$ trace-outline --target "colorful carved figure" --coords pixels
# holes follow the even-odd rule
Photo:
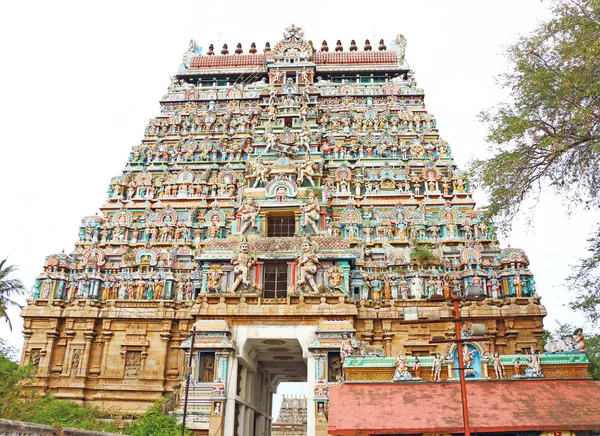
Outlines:
[[[583,352],[586,348],[585,345],[585,341],[582,328],[578,328],[574,331],[573,336],[573,348],[577,351]]]
[[[519,377],[521,376],[520,373],[521,362],[520,357],[517,357],[515,361],[514,368],[514,373],[513,377]]]
[[[318,293],[318,289],[315,280],[315,274],[319,266],[322,266],[319,261],[316,254],[317,250],[316,246],[307,236],[301,244],[301,253],[297,260],[297,263],[299,271],[297,285],[303,289],[308,281],[312,293]]]
[[[249,284],[249,273],[250,269],[255,263],[255,261],[249,253],[250,247],[246,239],[242,239],[237,256],[230,261],[234,266],[234,273],[236,278],[231,288],[230,292],[235,292],[241,283],[247,287]]]
[[[417,378],[421,378],[421,365],[420,361],[418,357],[415,357],[414,361],[413,370],[414,376]]]
[[[441,355],[440,353],[436,353],[434,358],[432,370],[433,373],[432,378],[433,381],[440,381],[441,379],[442,360]]]
[[[317,225],[319,219],[320,213],[320,206],[313,193],[311,192],[305,205],[301,207],[301,212],[302,222],[301,226],[304,230],[308,225],[312,228],[315,233],[319,233]]]
[[[501,360],[500,356],[498,352],[494,352],[493,359],[493,365],[496,378],[505,378],[505,371],[504,366]]]
[[[241,225],[240,234],[244,234],[251,225],[254,230],[258,229],[256,221],[257,217],[260,212],[260,206],[256,206],[253,201],[251,197],[246,197],[242,206],[239,208],[238,213],[241,218]]]

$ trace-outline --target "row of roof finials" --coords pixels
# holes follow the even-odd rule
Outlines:
[[[240,55],[243,54],[242,44],[238,43],[232,54]],[[337,40],[335,48],[335,52],[343,52],[344,50],[341,40]],[[373,49],[369,39],[366,39],[363,49],[365,51],[372,51]],[[378,51],[386,51],[387,47],[383,39],[380,39],[378,47]],[[327,41],[323,40],[320,50],[322,52],[329,52],[329,47]],[[350,43],[349,51],[358,51],[358,47],[354,38]],[[230,55],[228,44],[224,44],[220,53],[222,55]],[[253,54],[257,54],[258,51],[255,43],[253,41],[248,53]],[[215,49],[213,44],[210,44],[206,55],[215,55]],[[266,42],[263,52],[267,55],[271,50],[270,42]],[[313,47],[315,51],[317,50]]]

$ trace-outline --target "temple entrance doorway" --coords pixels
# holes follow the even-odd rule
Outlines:
[[[225,435],[277,435],[273,430],[273,424],[279,412],[280,402],[275,402],[275,394],[283,401],[283,395],[300,395],[295,392],[304,394],[304,400],[293,402],[286,413],[288,417],[296,413],[302,413],[308,429],[305,434],[310,435],[314,434],[314,424],[315,414],[313,408],[306,406],[313,403],[315,380],[315,359],[308,349],[314,339],[315,326],[261,326],[237,326],[232,329],[232,337],[236,345],[236,351],[231,362],[231,379],[237,381],[228,385],[225,426]]]

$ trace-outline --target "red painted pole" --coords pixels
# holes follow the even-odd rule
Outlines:
[[[457,340],[457,347],[459,367],[459,374],[463,414],[464,432],[465,436],[470,436],[470,429],[468,411],[468,407],[465,376],[464,371],[463,346],[461,332],[461,327],[458,301],[458,291],[455,291],[455,295],[453,299],[454,309],[455,328]]]

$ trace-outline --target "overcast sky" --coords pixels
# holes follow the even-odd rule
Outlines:
[[[463,169],[472,157],[486,155],[485,128],[476,119],[478,113],[506,97],[494,81],[506,66],[502,49],[516,40],[518,34],[529,32],[546,13],[548,3],[530,0],[476,1],[381,1],[373,2],[251,2],[73,1],[0,1],[0,97],[1,160],[0,259],[9,256],[9,263],[20,266],[19,278],[30,289],[48,254],[73,250],[82,216],[93,215],[104,202],[110,178],[122,172],[131,147],[139,143],[148,120],[159,113],[159,100],[165,93],[191,37],[205,50],[211,42],[217,50],[226,42],[232,50],[239,41],[246,52],[253,41],[261,51],[267,40],[273,46],[292,22],[305,29],[305,37],[319,46],[324,38],[332,47],[339,38],[345,47],[355,38],[360,48],[367,37],[375,45],[382,37],[388,45],[398,32],[408,37],[406,55],[420,86],[425,89],[427,109],[436,116],[441,136],[449,142],[458,165]],[[548,310],[545,327],[552,330],[558,321],[583,325],[582,318],[565,307],[570,293],[562,284],[569,271],[568,265],[584,254],[586,239],[599,214],[577,212],[572,217],[551,192],[540,200],[532,229],[519,222],[513,234],[500,243],[526,249],[541,297]],[[0,334],[20,347],[22,323],[16,312],[11,312],[15,333],[11,336],[5,323],[0,323]]]

